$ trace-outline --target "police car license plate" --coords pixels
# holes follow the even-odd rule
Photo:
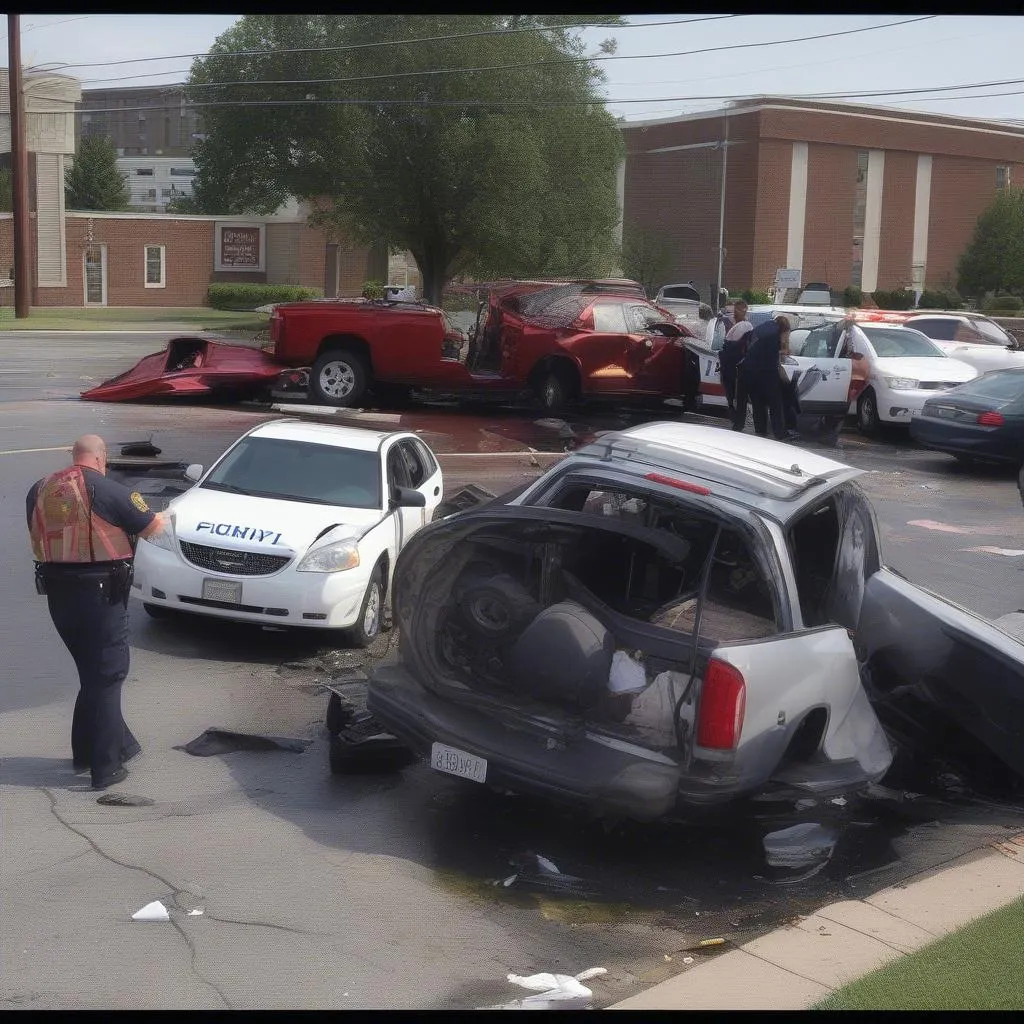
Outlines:
[[[203,579],[202,596],[204,600],[214,601],[231,604],[241,604],[242,588],[241,583],[214,579]]]
[[[481,783],[485,782],[487,770],[487,759],[480,758],[444,744],[436,742],[432,744],[431,759],[431,765],[436,770]]]

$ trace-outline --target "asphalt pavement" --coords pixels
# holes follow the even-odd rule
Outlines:
[[[0,634],[6,670],[0,693],[0,825],[4,900],[0,906],[0,1005],[10,1008],[474,1008],[517,999],[505,975],[609,968],[591,984],[598,1007],[622,1000],[675,973],[683,951],[706,938],[748,939],[841,897],[859,898],[1022,828],[1024,814],[944,779],[919,796],[894,789],[806,811],[758,805],[680,825],[605,827],[540,803],[489,793],[416,765],[395,776],[332,777],[327,765],[325,682],[343,680],[358,697],[360,654],[325,648],[316,637],[204,621],[152,621],[132,602],[132,671],[125,689],[126,716],[145,747],[120,790],[152,799],[152,806],[101,807],[85,778],[72,774],[68,741],[76,682],[73,667],[33,589],[23,498],[32,481],[67,463],[67,447],[81,432],[99,431],[110,445],[152,437],[166,456],[208,465],[240,432],[275,413],[268,409],[95,404],[78,401],[77,394],[161,346],[158,336],[64,336],[0,339],[0,537],[9,563],[0,592]],[[871,441],[844,431],[832,455],[866,470],[861,480],[879,516],[885,560],[913,581],[986,617],[1017,609],[1020,601],[1024,519],[1012,472],[961,469],[952,459],[920,452],[897,434]],[[419,430],[441,455],[448,492],[469,481],[498,492],[539,474],[559,453],[618,421],[590,412],[552,423],[527,410],[464,411],[437,406],[345,416],[351,423]],[[813,821],[838,837],[831,860],[796,875],[766,866],[761,838],[798,821]],[[309,740],[303,751],[246,751],[200,758],[176,749],[211,727]],[[170,923],[131,922],[130,914],[155,898],[171,907]],[[556,863],[560,877],[536,870],[536,853]]]

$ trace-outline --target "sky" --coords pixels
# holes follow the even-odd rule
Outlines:
[[[837,100],[981,118],[1024,120],[1024,71],[1017,75],[1024,46],[1024,18],[1017,16],[939,16],[921,20],[926,15],[705,15],[689,14],[626,15],[632,27],[585,29],[589,53],[597,54],[600,41],[612,36],[617,42],[616,59],[600,61],[607,77],[604,88],[610,111],[629,120],[647,120],[722,107],[729,99],[755,95],[839,94]],[[58,67],[86,61],[107,66],[67,68],[87,89],[185,82],[192,59],[180,55],[205,52],[217,36],[237,21],[238,15],[62,15],[22,15],[22,56],[24,65]],[[766,44],[711,53],[710,48],[753,43]],[[886,90],[918,91],[866,97],[854,94]],[[846,32],[839,37],[807,40],[800,37]],[[1020,84],[984,85],[1019,78]],[[166,59],[115,64],[149,57]]]

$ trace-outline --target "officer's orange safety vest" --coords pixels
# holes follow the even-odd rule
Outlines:
[[[127,533],[94,514],[83,470],[73,465],[46,478],[40,486],[30,528],[34,559],[39,562],[83,563],[109,561],[132,558],[133,550]]]

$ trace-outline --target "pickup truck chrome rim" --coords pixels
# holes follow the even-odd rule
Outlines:
[[[370,590],[363,621],[363,630],[366,635],[371,637],[377,634],[378,629],[380,610],[380,589],[376,583],[371,583]]]
[[[319,373],[319,385],[323,393],[332,398],[341,399],[348,397],[356,387],[356,377],[351,365],[341,360],[326,363]]]

